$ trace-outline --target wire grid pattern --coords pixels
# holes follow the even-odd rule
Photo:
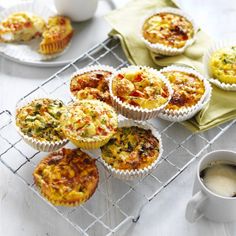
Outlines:
[[[100,160],[98,150],[86,152],[97,159],[97,164],[100,176],[99,185],[94,195],[87,202],[80,206],[71,208],[67,207],[56,207],[48,203],[66,220],[76,228],[81,235],[115,235],[124,224],[137,221],[144,206],[156,196],[192,162],[201,155],[205,154],[217,138],[218,138],[236,122],[232,121],[203,133],[197,133],[193,134],[178,123],[169,122],[159,119],[153,119],[146,122],[161,133],[163,144],[164,152],[156,169],[142,179],[131,181],[122,181],[115,178],[106,171]],[[96,46],[76,60],[59,71],[30,93],[23,97],[20,101],[24,101],[26,99],[44,95],[57,97],[66,103],[71,102],[69,87],[70,76],[77,70],[86,66],[103,64],[110,65],[118,69],[128,65],[127,61],[118,40],[110,38]],[[0,161],[22,180],[39,196],[42,197],[34,185],[32,173],[34,169],[41,159],[48,154],[37,151],[27,145],[17,133],[11,119],[12,117],[10,111],[4,111],[0,113]],[[71,147],[72,143],[66,146]]]

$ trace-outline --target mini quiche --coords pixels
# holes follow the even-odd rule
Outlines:
[[[62,117],[63,127],[64,132],[67,138],[75,144],[76,146],[87,149],[92,149],[97,148],[107,143],[112,136],[116,131],[118,124],[117,115],[113,108],[105,103],[97,100],[80,100],[68,106],[67,111]]]
[[[38,16],[29,13],[23,12],[18,12],[10,15],[4,20],[0,23],[0,41],[7,42],[11,42],[28,41],[34,38],[39,37],[40,37],[45,29],[46,24],[45,23],[44,19]]]
[[[62,16],[52,16],[54,17],[50,17],[47,24],[46,29],[43,33],[43,39],[40,44],[40,48],[39,51],[41,54],[48,55],[59,53],[63,51],[68,45],[70,42],[73,35],[73,29],[70,21],[69,18]]]
[[[42,195],[47,199],[54,205],[67,206],[73,206],[82,204],[86,201],[92,196],[96,189],[98,184],[99,178],[99,174],[95,162],[96,161],[79,149],[64,149],[51,153],[39,163],[35,170],[33,174],[36,186],[40,189]]]
[[[211,72],[211,76],[215,79],[219,80],[221,83],[232,84],[236,84],[236,46],[229,46],[231,47],[227,47],[216,50],[211,56],[209,63],[209,67]]]
[[[204,81],[197,76],[197,75],[190,72],[181,71],[175,70],[171,71],[166,71],[161,73],[170,81],[171,85],[172,88],[174,92],[170,101],[166,107],[165,108],[165,109],[170,110],[179,110],[183,108],[189,108],[195,106],[202,98],[205,93],[205,88]]]
[[[145,21],[142,28],[142,32],[144,39],[153,44],[160,44],[169,47],[178,49],[184,47],[188,40],[193,38],[194,34],[194,28],[191,22],[184,16],[169,12],[161,12],[153,15],[147,19]]]
[[[109,78],[112,74],[112,72],[104,69],[91,69],[93,70],[86,71],[82,73],[75,74],[71,80],[70,85],[70,90],[73,97],[79,100],[88,99],[94,99],[102,101],[110,105],[111,105],[111,100],[109,91],[108,80]]]
[[[116,97],[123,103],[133,107],[137,107],[143,109],[147,109],[151,110],[162,106],[165,104],[167,104],[170,94],[168,87],[161,76],[162,76],[145,67],[130,67],[116,74],[112,80],[111,91],[112,89],[112,94]]]
[[[136,170],[140,170],[150,166],[156,161],[159,156],[159,140],[153,135],[151,130],[144,129],[136,126],[132,126],[128,127],[120,127],[107,144],[101,147],[102,154],[102,158],[108,165],[117,170],[129,170],[127,171]]]
[[[30,138],[32,138],[40,142],[57,142],[65,139],[65,136],[63,132],[60,120],[62,114],[65,110],[65,106],[62,102],[58,100],[54,100],[46,98],[39,98],[41,99],[36,99],[32,101],[26,105],[18,109],[16,113],[16,125],[19,129],[20,133]]]

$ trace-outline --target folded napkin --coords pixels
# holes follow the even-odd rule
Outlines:
[[[139,37],[140,32],[140,28],[145,16],[146,16],[154,10],[163,7],[177,7],[171,0],[132,0],[125,6],[110,13],[106,18],[113,28],[114,29],[110,32],[110,36],[114,36],[119,38],[123,49],[129,62],[136,65],[145,65],[159,69],[172,64],[191,66],[203,74],[203,69],[202,58],[204,51],[212,42],[211,38],[202,31],[200,29],[197,33],[196,42],[185,51],[182,55],[167,57],[160,57],[154,53],[150,52]],[[235,118],[236,116],[236,93],[234,92],[224,91],[214,86],[213,87],[213,91],[210,103],[193,118],[183,123],[187,128],[193,131],[203,131]]]

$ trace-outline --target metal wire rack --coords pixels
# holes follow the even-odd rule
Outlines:
[[[98,151],[89,151],[88,153],[97,159],[97,165],[99,170],[100,178],[99,185],[97,190],[90,200],[78,207],[69,208],[63,207],[56,207],[48,203],[52,207],[66,220],[77,229],[81,235],[116,235],[125,223],[138,221],[142,208],[155,197],[197,158],[205,153],[220,136],[235,123],[235,120],[203,133],[197,133],[193,134],[178,123],[173,123],[158,119],[152,119],[147,122],[161,133],[163,143],[164,151],[163,155],[156,169],[150,174],[140,180],[132,181],[120,181],[109,174],[105,169],[100,161]],[[79,69],[89,65],[103,64],[110,65],[117,69],[129,65],[123,53],[119,40],[113,38],[109,38],[102,43],[96,46],[80,57],[59,71],[31,92],[23,97],[21,100],[43,94],[58,97],[66,103],[72,101],[68,90],[70,77],[72,73]],[[11,120],[11,113],[7,111],[0,112],[0,161],[16,175],[28,185],[31,190],[41,197],[34,184],[32,174],[35,167],[46,154],[33,149],[25,143],[17,133]]]

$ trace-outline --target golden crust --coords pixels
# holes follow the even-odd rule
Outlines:
[[[185,107],[187,108],[196,105],[205,93],[205,89],[204,82],[199,78],[195,75],[190,73],[178,71],[171,71],[167,72],[163,72],[163,75],[169,80],[174,91],[174,92],[170,101],[166,107],[164,108],[167,109],[174,110],[178,110]]]
[[[107,144],[101,147],[102,155],[102,159],[109,165],[118,170],[139,170],[149,166],[156,161],[159,156],[159,140],[153,135],[151,130],[147,130],[136,126],[126,127],[119,128],[114,136],[110,140]]]
[[[53,205],[68,206],[72,206],[79,205],[88,200],[92,196],[96,189],[98,184],[99,179],[99,175],[98,170],[95,163],[95,159],[93,159],[79,149],[66,149],[64,148],[56,152],[51,153],[40,162],[34,171],[33,175],[36,186],[39,187],[41,194],[50,201]]]
[[[111,75],[112,73],[108,71],[98,70],[94,70],[96,71],[90,71],[83,74],[75,75],[72,79],[70,83],[70,90],[73,95],[79,100],[86,99],[94,99],[99,100],[105,102],[110,105],[111,105],[111,100],[109,92],[108,84],[108,80],[107,80]]]
[[[223,83],[234,84],[236,84],[236,62],[235,64],[236,58],[236,46],[230,46],[232,47],[227,47],[216,50],[211,56],[210,60],[209,65],[212,75],[213,78],[218,80]]]
[[[65,110],[64,104],[60,101],[47,98],[40,98],[32,101],[20,108],[16,112],[16,125],[20,130],[23,134],[33,138],[39,141],[57,142],[66,139],[62,129],[60,119],[62,114]]]
[[[45,29],[46,24],[43,18],[40,17],[29,13],[23,12],[17,12],[10,15],[4,20],[0,23],[0,41],[7,42],[11,42],[28,41],[34,38],[39,37],[40,37]]]
[[[48,55],[62,52],[68,45],[73,35],[73,29],[72,27],[69,19],[65,17],[61,16],[55,16],[50,18],[47,25],[47,29],[44,31],[43,35],[43,39],[41,43],[40,44],[39,52],[43,54]]]
[[[162,79],[155,74],[150,72],[149,70],[144,68],[140,68],[116,75],[112,82],[112,90],[113,94],[117,97],[123,102],[133,106],[138,107],[149,109],[154,109],[159,107],[166,103],[168,99],[169,95],[168,87],[165,84]]]
[[[143,32],[143,37],[148,41],[153,44],[154,44],[158,43],[169,47],[176,48],[180,48],[184,47],[186,43],[189,39],[193,38],[194,33],[194,29],[192,23],[183,16],[172,13],[164,12],[162,13],[158,13],[150,17],[144,22],[142,30]]]
[[[97,100],[80,100],[68,106],[68,112],[63,114],[62,120],[63,126],[63,130],[67,138],[71,140],[74,144],[80,147],[85,148],[87,144],[94,144],[95,146],[90,148],[97,148],[100,144],[102,145],[106,143],[115,132],[117,128],[118,123],[117,119],[117,115],[113,108],[105,103]]]

